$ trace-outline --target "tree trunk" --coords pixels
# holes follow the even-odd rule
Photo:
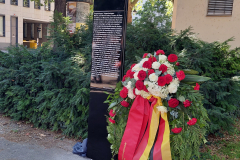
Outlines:
[[[128,0],[128,10],[127,19],[127,23],[132,23],[132,10],[133,8],[139,0],[134,0],[132,3],[131,0]]]
[[[54,13],[56,11],[62,13],[63,16],[66,17],[66,0],[55,0],[55,8]]]

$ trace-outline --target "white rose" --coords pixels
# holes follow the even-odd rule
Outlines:
[[[154,69],[159,69],[160,65],[160,63],[158,62],[153,62],[152,67]]]
[[[150,74],[149,77],[150,81],[156,82],[158,80],[158,76],[154,73]]]
[[[135,80],[139,80],[138,77],[138,72],[135,72],[134,74],[134,78]]]
[[[144,85],[148,85],[149,81],[144,81]]]
[[[157,107],[158,111],[165,113],[167,113],[167,108],[164,106],[159,106]]]
[[[137,64],[132,68],[132,71],[140,71],[141,69],[140,70],[140,66],[141,65]]]
[[[159,55],[159,62],[165,62],[167,60],[167,56],[163,55]]]
[[[170,85],[168,87],[168,91],[171,93],[176,93],[177,91],[178,86],[172,83],[170,83]]]
[[[178,78],[174,78],[171,83],[177,86],[179,86],[180,80],[179,82]]]

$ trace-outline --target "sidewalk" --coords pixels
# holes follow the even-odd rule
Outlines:
[[[45,131],[40,129],[32,128],[32,124],[26,124],[26,122],[22,122],[13,121],[6,117],[3,117],[0,113],[0,160],[89,160],[91,159],[81,157],[72,153],[72,147],[77,141],[73,139],[68,139],[59,133],[55,133],[50,131]]]

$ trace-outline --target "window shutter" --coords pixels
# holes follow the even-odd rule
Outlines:
[[[208,7],[208,11],[207,15],[211,15],[209,16],[213,15],[215,16],[217,15],[221,16],[222,15],[232,15],[233,4],[233,0],[209,0]]]

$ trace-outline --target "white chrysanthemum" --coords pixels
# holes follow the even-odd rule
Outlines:
[[[130,81],[129,81],[126,87],[128,90],[131,89],[132,82]]]
[[[148,87],[153,88],[156,84],[153,82],[148,82]]]
[[[138,75],[139,72],[135,72],[134,74],[134,78],[135,80],[139,80]]]
[[[155,82],[158,80],[158,76],[154,73],[150,74],[149,77],[150,81]]]
[[[147,62],[149,58],[143,58],[140,62],[140,63],[138,64],[143,65],[143,64],[146,60]]]
[[[163,55],[159,55],[159,62],[163,63],[167,60],[167,56]]]
[[[168,62],[164,62],[163,64],[164,64],[168,67],[167,70],[167,74],[170,74],[172,77],[175,73],[175,70],[173,65]]]
[[[131,89],[128,89],[128,96],[130,99],[134,99],[136,97],[133,93],[133,89],[129,88]]]
[[[153,62],[152,67],[154,69],[159,69],[160,65],[160,63],[158,62]]]
[[[144,98],[146,98],[150,96],[150,94],[149,93],[142,90],[141,91],[141,96]]]
[[[161,97],[162,98],[166,98],[169,93],[168,89],[166,89],[168,88],[164,86],[164,87],[159,86],[156,84],[152,85],[154,86],[148,87],[148,89],[149,93],[155,96]]]
[[[142,94],[141,93],[141,91],[136,88],[135,90],[135,94],[138,95]]]
[[[132,72],[133,71],[137,72],[141,70],[140,66],[141,65],[137,64],[132,68]]]
[[[173,84],[177,86],[179,86],[180,80],[179,82],[178,78],[174,78],[171,83],[172,84]]]
[[[178,86],[172,83],[170,83],[170,86],[169,84],[168,89],[169,93],[176,93],[177,91]]]
[[[167,108],[164,106],[159,106],[157,107],[158,111],[165,113],[167,113]]]

